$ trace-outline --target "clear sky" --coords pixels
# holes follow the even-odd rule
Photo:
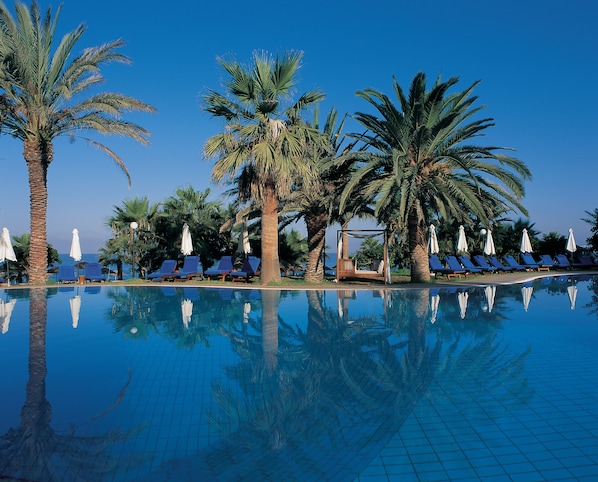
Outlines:
[[[402,0],[273,2],[268,3],[187,1],[170,3],[133,0],[64,0],[58,28],[69,32],[82,22],[89,28],[75,51],[118,38],[128,41],[122,52],[134,60],[131,66],[115,64],[102,71],[107,79],[104,90],[131,95],[155,106],[159,113],[128,116],[152,132],[150,147],[117,138],[102,139],[123,158],[132,176],[132,187],[128,190],[126,177],[108,157],[81,141],[58,140],[55,144],[55,159],[49,170],[48,240],[61,252],[69,252],[72,228],[78,228],[83,252],[95,252],[111,234],[104,224],[116,205],[129,198],[147,196],[156,203],[174,194],[175,188],[190,185],[198,191],[210,187],[216,199],[221,190],[210,181],[212,163],[202,158],[204,141],[223,126],[200,109],[200,96],[208,89],[222,90],[223,74],[216,62],[216,56],[232,55],[244,63],[257,48],[280,54],[286,50],[304,51],[303,66],[299,74],[298,93],[318,87],[328,96],[320,109],[324,115],[333,105],[341,114],[368,110],[368,105],[354,93],[369,86],[390,95],[393,74],[406,89],[417,72],[426,72],[430,83],[441,73],[444,80],[458,75],[457,89],[463,90],[476,80],[483,80],[475,92],[496,124],[478,143],[515,148],[513,155],[525,161],[533,173],[524,202],[537,229],[543,233],[556,231],[564,235],[573,226],[578,244],[584,244],[590,227],[579,219],[598,207],[596,192],[598,169],[594,147],[598,131],[598,96],[594,95],[598,68],[598,37],[595,32],[598,7],[592,0],[569,2],[558,0]],[[21,143],[0,135],[1,188],[0,226],[7,226],[13,236],[29,232],[29,190]],[[50,4],[55,10],[59,2],[39,1],[43,12]],[[358,126],[349,123],[349,132]],[[4,1],[12,9],[13,0]]]

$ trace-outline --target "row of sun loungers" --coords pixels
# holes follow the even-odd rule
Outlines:
[[[219,279],[223,281],[228,278],[232,281],[241,281],[248,282],[252,278],[257,276],[261,260],[254,256],[248,256],[239,270],[234,270],[232,256],[223,256],[219,261],[216,267],[204,271],[199,256],[186,256],[182,267],[177,270],[177,260],[164,260],[159,270],[148,274],[148,280],[161,282],[166,281],[184,281],[196,278]],[[84,274],[80,277],[76,275],[74,266],[62,265],[58,268],[58,282],[62,283],[89,282],[101,282],[106,280],[106,276],[103,272],[102,265],[98,263],[87,263],[84,268]]]
[[[553,269],[598,269],[598,265],[589,256],[579,255],[576,262],[570,262],[568,257],[564,254],[555,255],[555,259],[548,255],[540,255],[538,260],[530,253],[521,253],[522,263],[518,262],[512,255],[505,255],[502,262],[495,256],[486,257],[481,255],[474,255],[473,259],[464,255],[459,256],[447,255],[442,262],[436,254],[429,257],[430,270],[434,273],[447,276],[448,278],[464,276],[470,274],[478,274],[502,272],[527,271],[547,271]]]

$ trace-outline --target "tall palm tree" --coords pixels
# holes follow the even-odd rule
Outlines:
[[[310,164],[305,156],[306,146],[315,144],[319,135],[315,129],[297,121],[299,112],[323,99],[323,94],[318,91],[305,92],[294,104],[290,99],[302,56],[301,52],[287,52],[281,57],[272,58],[267,52],[254,52],[251,64],[243,65],[234,60],[217,59],[220,65],[230,77],[226,85],[227,95],[210,90],[204,99],[204,109],[227,123],[224,131],[209,138],[204,147],[204,156],[217,158],[212,174],[216,182],[232,178],[243,170],[250,181],[251,199],[261,211],[261,233],[262,253],[261,284],[268,284],[281,280],[278,251],[278,222],[279,200],[289,192],[295,177],[308,178],[312,172]]]
[[[5,133],[23,142],[23,154],[27,164],[30,193],[30,230],[31,238],[29,280],[33,284],[45,283],[47,262],[46,240],[47,236],[47,171],[54,158],[54,141],[58,136],[81,137],[110,156],[125,173],[130,182],[130,176],[121,158],[104,144],[82,135],[88,133],[115,134],[131,138],[143,144],[148,143],[149,132],[137,125],[122,119],[122,114],[128,111],[153,112],[154,108],[136,99],[115,93],[97,93],[85,98],[85,94],[96,88],[104,80],[99,68],[108,62],[130,63],[129,59],[116,51],[124,45],[122,40],[113,41],[94,48],[88,48],[74,58],[73,49],[86,30],[83,24],[65,35],[56,46],[54,37],[60,12],[59,6],[53,20],[50,7],[43,18],[36,0],[29,7],[19,1],[15,3],[16,20],[0,0],[0,122]]]
[[[505,148],[469,144],[472,138],[479,136],[493,124],[490,118],[474,118],[483,107],[472,107],[478,97],[472,95],[476,82],[462,92],[447,93],[459,81],[455,77],[443,83],[439,77],[430,91],[426,91],[426,75],[419,72],[413,80],[407,97],[393,77],[393,89],[398,102],[397,107],[387,95],[369,88],[356,94],[377,109],[377,114],[357,113],[355,118],[368,129],[365,133],[353,135],[370,148],[360,156],[363,163],[345,189],[341,203],[346,203],[352,192],[359,188],[367,194],[376,196],[375,212],[380,221],[387,222],[392,218],[396,220],[398,229],[407,233],[411,262],[411,281],[426,282],[430,277],[426,244],[427,217],[434,214],[440,218],[462,220],[476,218],[483,223],[492,218],[496,212],[519,211],[526,214],[526,210],[520,202],[524,194],[524,181],[531,178],[531,173],[522,161],[500,153]]]

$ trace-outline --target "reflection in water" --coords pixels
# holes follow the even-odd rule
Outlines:
[[[46,298],[44,290],[24,290],[31,303],[29,378],[19,426],[0,437],[0,473],[35,480],[78,478],[101,480],[250,480],[265,478],[272,480],[353,480],[398,439],[423,410],[435,409],[425,417],[443,427],[458,418],[479,429],[477,424],[503,420],[539,397],[529,381],[530,350],[525,341],[506,329],[510,313],[530,321],[550,294],[558,294],[568,314],[575,303],[576,314],[583,310],[585,289],[573,298],[572,280],[535,283],[528,300],[520,285],[510,287],[361,291],[306,291],[176,288],[171,285],[144,287],[104,287],[95,300],[83,295],[80,309],[85,321],[72,331],[68,303],[63,304],[69,336],[79,336],[94,323],[105,327],[104,347],[120,346],[126,362],[116,367],[133,366],[136,382],[124,386],[118,399],[120,420],[133,425],[141,421],[150,424],[144,432],[107,430],[94,437],[81,436],[81,425],[66,434],[51,429],[52,410],[46,396]],[[133,469],[140,451],[155,460],[144,460]],[[93,320],[91,305],[100,298],[94,309],[103,315]],[[114,446],[128,436],[127,443]],[[59,403],[54,402],[57,420]]]
[[[73,427],[68,433],[58,433],[51,427],[52,407],[46,397],[46,377],[47,373],[46,354],[47,300],[48,291],[40,286],[21,291],[30,295],[30,321],[28,371],[29,376],[26,388],[26,398],[21,413],[20,426],[0,436],[0,477],[9,477],[21,480],[42,481],[85,480],[103,480],[107,474],[114,472],[117,468],[117,461],[106,454],[112,444],[135,436],[139,430],[124,432],[116,430],[93,436],[77,435],[77,427]],[[121,392],[121,399],[126,389],[126,385]],[[99,418],[103,413],[93,418]]]
[[[482,328],[465,325],[442,326],[430,323],[429,289],[384,293],[384,315],[348,316],[346,300],[354,298],[341,292],[331,308],[327,306],[325,292],[307,291],[307,329],[289,325],[279,315],[279,303],[285,292],[268,290],[261,293],[262,317],[249,320],[252,332],[248,331],[242,317],[237,315],[239,322],[220,326],[241,360],[225,369],[226,378],[213,379],[212,392],[219,409],[211,416],[211,427],[219,439],[193,456],[166,463],[164,469],[151,476],[163,480],[183,480],[189,473],[199,480],[252,480],[264,473],[272,480],[351,479],[364,470],[398,431],[422,398],[453,397],[465,413],[477,409],[471,401],[471,390],[463,393],[455,380],[475,385],[479,399],[501,400],[485,413],[489,419],[498,418],[512,407],[524,405],[533,395],[522,369],[529,351],[514,355],[499,341],[495,323],[490,322]],[[475,299],[479,312],[486,299],[483,295]],[[239,308],[232,302],[227,308],[238,314]]]

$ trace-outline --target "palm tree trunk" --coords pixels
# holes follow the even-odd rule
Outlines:
[[[324,276],[324,270],[322,260],[322,255],[325,244],[325,235],[328,222],[328,214],[324,212],[316,215],[306,216],[305,219],[307,229],[308,247],[308,258],[306,266],[305,280],[310,283],[319,283],[323,282]]]
[[[278,203],[273,181],[267,185],[264,190],[261,224],[262,232],[262,257],[261,280],[261,285],[268,285],[272,283],[280,282],[281,278],[280,269],[280,264],[278,250]]]
[[[410,210],[408,217],[408,233],[411,268],[411,282],[429,282],[430,276],[429,265],[425,232],[425,224],[423,220],[418,217],[418,206],[414,205]]]
[[[27,163],[29,180],[30,196],[30,247],[28,273],[29,283],[34,284],[45,284],[47,280],[47,261],[48,257],[47,246],[47,176],[47,169],[53,157],[53,147],[51,143],[42,143],[38,141],[25,140],[24,145],[24,157]]]

